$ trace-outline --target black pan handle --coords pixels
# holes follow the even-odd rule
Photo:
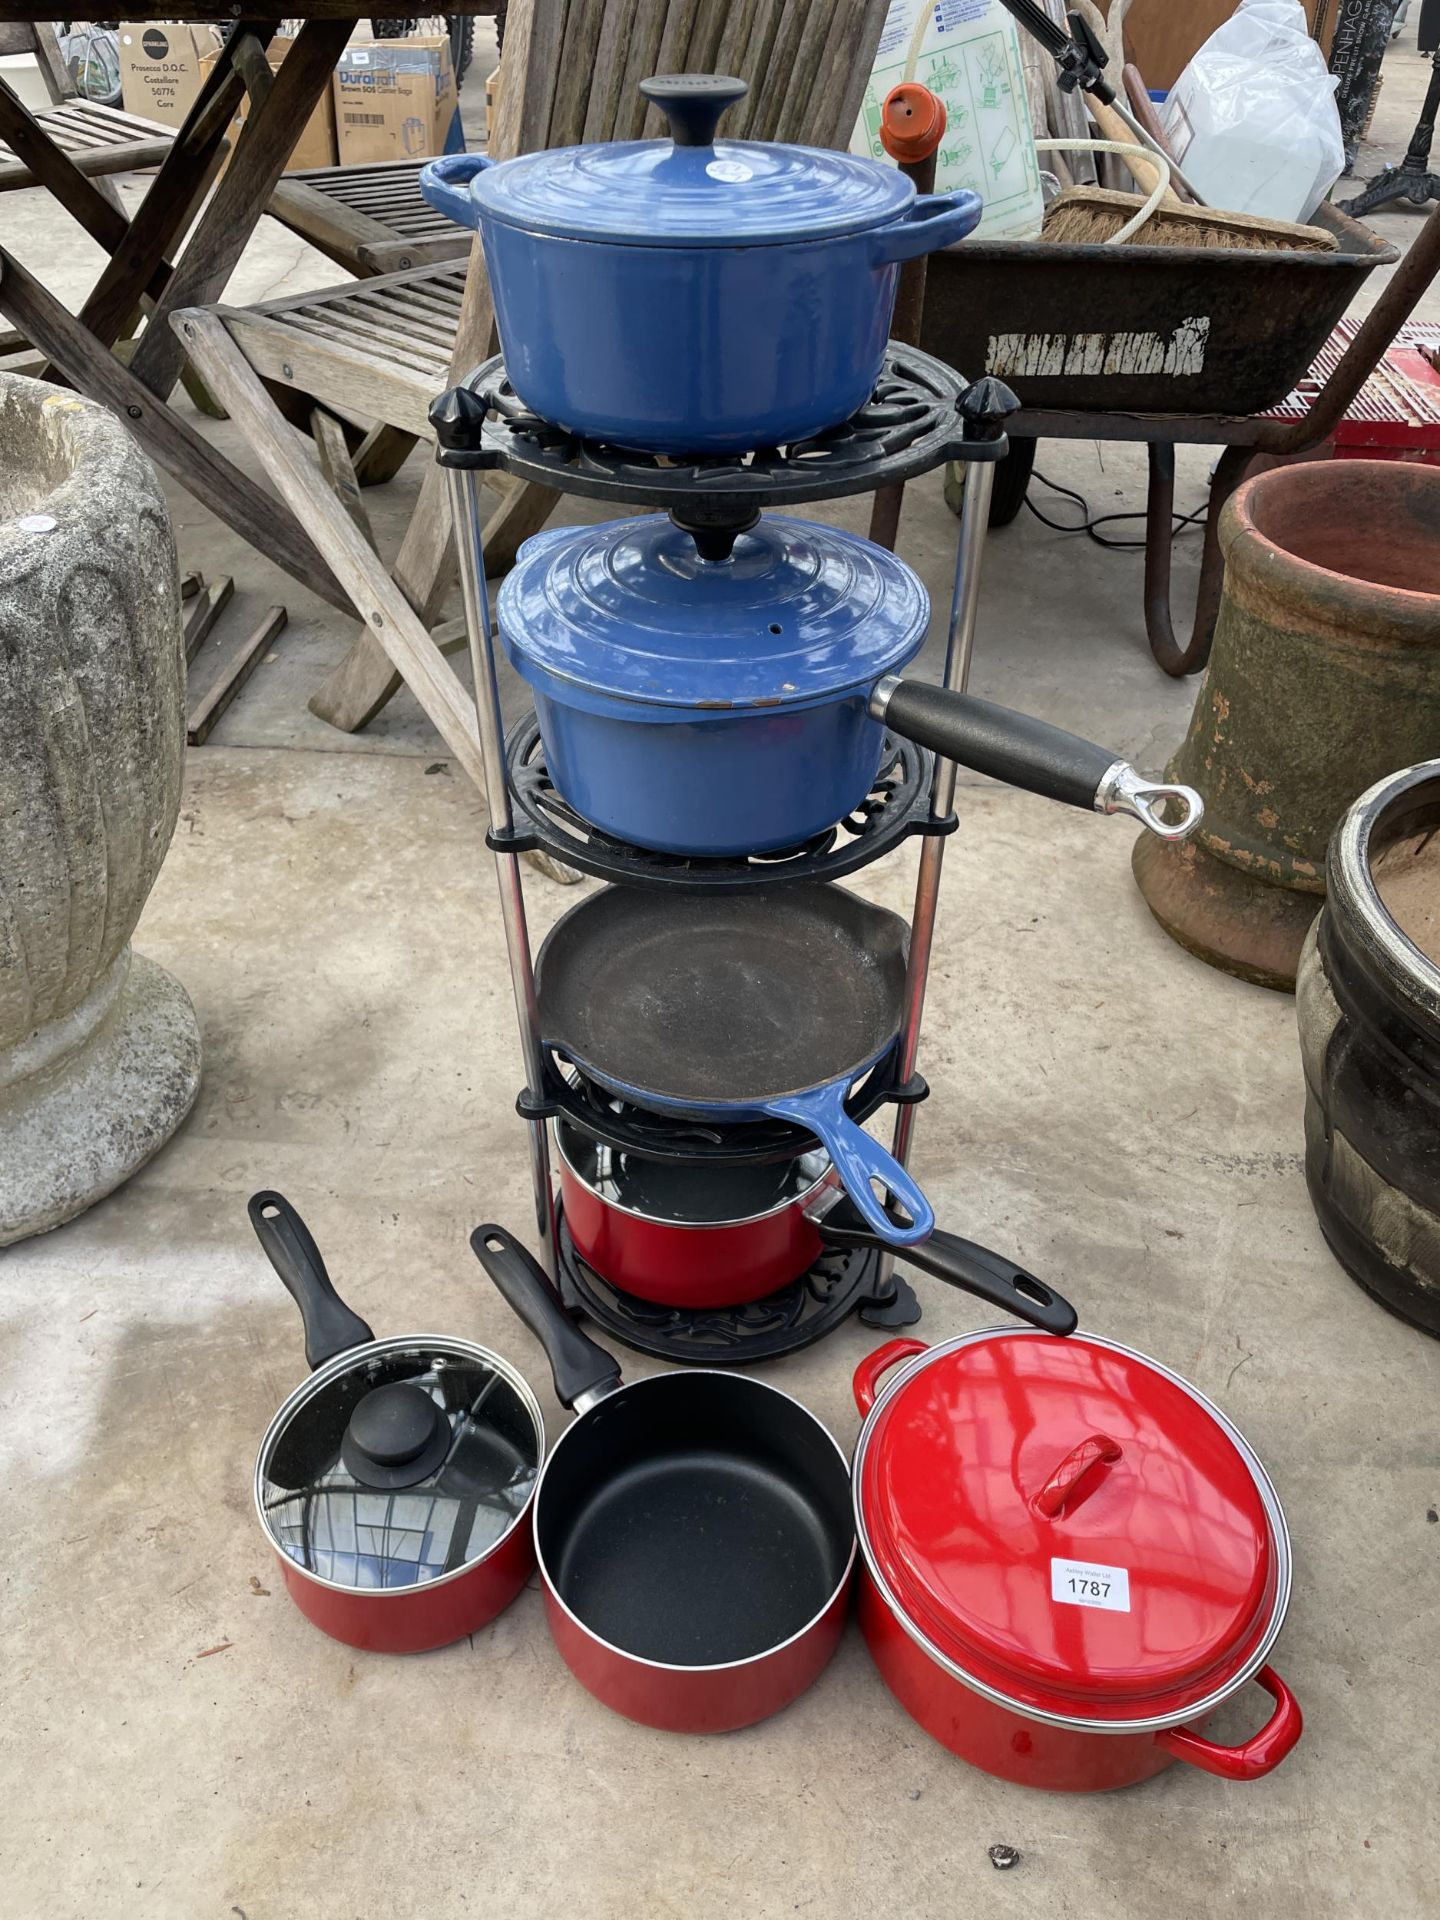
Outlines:
[[[1189,786],[1147,781],[1116,752],[1035,718],[983,700],[923,682],[889,676],[877,684],[869,701],[872,717],[960,765],[1036,794],[1089,811],[1128,813],[1163,840],[1181,840],[1194,831],[1204,814],[1200,795]],[[1173,823],[1161,815],[1168,802],[1179,806],[1182,816]]]
[[[947,1284],[970,1293],[1044,1331],[1063,1336],[1073,1332],[1079,1322],[1075,1310],[1064,1297],[1023,1268],[972,1241],[938,1230],[916,1245],[896,1246],[869,1229],[849,1199],[840,1199],[815,1224],[824,1243],[838,1248],[877,1248]]]
[[[655,76],[639,81],[640,90],[647,99],[660,107],[666,117],[673,143],[677,146],[711,147],[720,120],[728,109],[749,93],[748,83],[738,77],[714,74],[673,74]]]
[[[314,1239],[297,1211],[278,1192],[266,1190],[257,1193],[247,1202],[250,1222],[270,1263],[300,1309],[305,1332],[305,1356],[312,1371],[339,1354],[374,1341],[371,1327],[338,1298]]]
[[[580,1330],[538,1262],[507,1230],[495,1223],[484,1223],[471,1232],[471,1248],[504,1299],[540,1343],[550,1363],[556,1396],[563,1406],[572,1407],[587,1396],[603,1394],[620,1384],[620,1369],[613,1356],[593,1342]]]

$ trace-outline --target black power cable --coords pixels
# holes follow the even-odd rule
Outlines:
[[[1086,518],[1069,526],[1051,518],[1041,511],[1027,495],[1024,504],[1038,520],[1053,530],[1069,533],[1084,533],[1102,547],[1119,551],[1144,551],[1146,540],[1121,540],[1106,538],[1095,529],[1116,521],[1146,520],[1145,510],[1117,511],[1096,516],[1091,514],[1090,503],[1079,492],[1054,482],[1036,470],[1031,476],[1052,491],[1075,502]],[[1208,509],[1204,505],[1188,514],[1173,514],[1172,536],[1186,527],[1204,523]]]

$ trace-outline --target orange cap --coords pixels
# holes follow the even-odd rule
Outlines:
[[[938,147],[946,128],[946,112],[943,102],[929,89],[917,82],[907,82],[894,87],[883,102],[880,123],[880,139],[887,153],[899,163],[914,163],[928,158]]]

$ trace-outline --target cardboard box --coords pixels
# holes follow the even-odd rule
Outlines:
[[[348,165],[439,155],[447,150],[458,105],[447,36],[417,36],[408,40],[354,41],[340,56],[333,83],[339,160]]]
[[[286,172],[333,166],[337,159],[334,100],[328,87],[321,95],[286,165]],[[267,59],[272,71],[276,73],[294,43],[290,38],[278,37],[271,41],[267,50]],[[241,126],[252,107],[248,94],[244,98],[229,131],[230,149],[232,155]],[[210,53],[202,63],[203,72],[208,74],[218,56]],[[230,163],[228,154],[224,166]]]
[[[207,56],[213,61],[222,44],[219,29],[211,25],[163,22],[123,23],[119,31],[119,58],[123,107],[128,113],[175,128],[181,127],[202,83]]]

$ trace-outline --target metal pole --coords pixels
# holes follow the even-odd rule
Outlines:
[[[943,685],[954,692],[966,691],[976,626],[982,559],[996,464],[988,461],[967,466],[958,542]],[[912,918],[896,1077],[902,1086],[915,1072],[946,836],[930,834],[922,842]],[[931,796],[931,819],[944,820],[952,809],[958,771],[953,760],[935,758]],[[901,1165],[908,1166],[917,1108],[914,1104],[902,1104],[897,1109],[892,1151]],[[894,1259],[884,1255],[880,1277],[888,1279]]]
[[[476,712],[485,772],[486,795],[491,831],[507,833],[512,825],[503,730],[485,573],[478,476],[450,467],[446,473],[473,672]],[[519,859],[514,853],[494,853],[502,916],[528,1092],[536,1102],[544,1096],[544,1059]],[[542,1259],[552,1279],[557,1278],[556,1221],[546,1122],[540,1117],[528,1122],[536,1220],[541,1241]]]

